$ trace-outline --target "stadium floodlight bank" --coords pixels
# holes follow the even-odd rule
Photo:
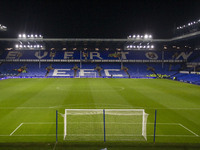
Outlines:
[[[7,31],[7,27],[3,25],[0,24],[0,31]]]
[[[64,140],[69,141],[105,141],[103,142],[110,141],[147,141],[147,132],[146,128],[148,115],[144,109],[65,109],[64,122]]]

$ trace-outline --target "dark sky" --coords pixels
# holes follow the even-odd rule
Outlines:
[[[6,25],[8,27],[8,31],[4,33],[0,32],[0,37],[16,37],[20,33],[34,33],[41,34],[45,37],[55,37],[78,38],[125,38],[130,34],[138,34],[151,33],[154,38],[164,38],[171,37],[173,33],[173,29],[178,25],[182,25],[194,20],[200,19],[200,0],[78,0],[80,1],[74,0],[0,0],[0,24]]]

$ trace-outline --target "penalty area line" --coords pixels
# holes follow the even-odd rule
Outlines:
[[[22,123],[9,135],[11,136],[24,124]]]
[[[198,137],[199,135],[189,129],[180,123],[179,124],[179,125],[194,135]]]

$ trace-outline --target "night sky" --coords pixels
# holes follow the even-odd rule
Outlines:
[[[154,38],[165,38],[172,37],[174,28],[180,25],[187,24],[188,22],[200,19],[200,0],[79,0],[81,1],[73,0],[0,0],[0,23],[8,27],[8,32],[0,32],[0,37],[16,37],[20,33],[25,33],[29,34],[34,33],[41,34],[46,38],[57,38],[61,37],[70,38],[125,38],[130,34],[138,34],[151,33]]]

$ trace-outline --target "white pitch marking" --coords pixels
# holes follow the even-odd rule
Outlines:
[[[140,107],[135,107],[127,105],[123,105],[117,104],[119,105],[113,104],[107,104],[110,106],[105,106],[105,104],[95,104],[97,106],[100,108],[113,108],[117,107],[115,108],[121,107],[126,108],[124,107],[128,108],[141,109],[153,110],[151,109],[156,110],[154,109],[163,110],[200,110],[200,108],[156,108]],[[91,106],[89,105],[92,105],[93,107],[94,104],[69,104],[67,105],[63,105],[44,107],[0,107],[0,109],[33,109],[31,110],[36,109],[48,109],[61,108],[65,108],[70,106],[75,107],[87,108]]]
[[[200,136],[199,135],[189,129],[180,123],[179,124],[179,125],[188,131],[196,136]]]
[[[119,136],[134,137],[140,137],[143,135],[139,135],[127,134],[106,134],[106,136]],[[195,137],[197,136],[191,135],[156,135],[156,136],[171,137]],[[104,134],[69,134],[66,136],[101,136]],[[147,135],[147,136],[151,137],[149,136],[155,136],[153,135]]]
[[[56,122],[25,122],[22,124],[56,124]],[[65,124],[62,122],[58,122],[58,124]]]
[[[22,136],[26,137],[27,135],[27,137],[36,136],[40,137],[45,136],[56,136],[56,134],[25,134],[19,135],[13,134],[15,135],[11,135],[17,137],[22,137],[20,136],[24,137]],[[11,136],[9,135],[0,135],[0,137],[3,136],[1,137]],[[58,136],[63,136],[63,134],[58,134]]]
[[[194,135],[157,135],[155,136],[165,137],[197,137]],[[147,135],[147,136],[151,137],[149,136],[153,136],[155,135]]]
[[[11,136],[20,137],[25,137],[28,136],[26,137],[35,136],[41,137],[46,136],[54,136],[57,134],[31,134],[17,135],[16,136],[15,134]],[[156,135],[156,136],[171,137],[196,137],[198,136],[192,135]],[[81,134],[70,134],[70,136],[86,136],[85,134],[79,135]],[[87,136],[97,136],[98,135],[92,134],[87,134]],[[0,137],[7,137],[11,135],[9,135],[0,135]],[[59,137],[61,137],[64,135],[62,134],[58,134]],[[125,135],[120,135],[123,136],[129,136],[131,135],[127,135],[123,134]],[[147,136],[151,137],[149,136],[155,136],[153,135],[147,135]],[[104,135],[102,134],[100,135],[98,136],[100,136]],[[110,136],[112,136],[111,134]],[[132,136],[134,136],[133,134]]]
[[[125,89],[125,87],[122,87],[114,86],[113,89],[108,89],[102,88],[104,89],[98,88],[100,89],[96,88],[98,89],[77,89],[73,90],[73,89],[69,91],[72,92],[78,92],[76,91],[85,92],[89,91],[96,92],[108,92],[117,91],[121,91]],[[56,90],[65,91],[67,90],[65,89],[63,89],[59,87],[56,87]]]
[[[55,122],[24,122],[23,124],[25,125],[26,124],[55,124]],[[100,124],[103,122],[68,122],[68,124],[89,124],[87,123],[94,124]],[[123,123],[119,122],[121,123],[113,122],[106,122],[106,124],[143,124],[141,123],[130,123],[132,122],[128,123]],[[163,125],[161,124],[166,125],[179,125],[179,123],[158,123],[156,124],[160,124]],[[64,122],[58,122],[58,124],[64,124]],[[147,125],[150,124],[155,124],[153,123],[147,123]]]
[[[22,123],[9,135],[11,136],[24,124]]]
[[[53,122],[28,122],[24,123],[19,124],[19,126],[17,126],[17,128],[9,135],[0,135],[1,136],[54,136],[54,134],[36,134],[32,135],[34,134],[30,135],[12,135],[24,124],[56,124]],[[194,132],[186,127],[180,123],[156,123],[159,124],[163,124],[174,125],[178,125],[182,127],[197,137],[199,137],[199,135]],[[156,135],[159,136],[167,136],[165,137],[169,136],[170,138],[170,136],[174,137],[172,136],[188,137],[192,137],[192,135]],[[121,136],[137,136],[137,135],[121,134],[115,134],[117,135],[113,134],[113,135],[111,134],[107,136],[118,136],[116,135]],[[102,134],[83,134],[83,136],[96,136],[100,135]],[[72,134],[69,136],[82,136],[81,134]],[[103,123],[101,122],[91,122],[94,123]],[[111,124],[116,122],[110,122],[109,121],[109,125],[111,123]],[[87,122],[78,122],[81,123],[89,123]],[[132,124],[139,124],[137,123],[129,123]],[[57,122],[60,124],[62,124],[62,122]],[[152,135],[146,135],[149,136],[154,136]],[[150,124],[154,124],[152,123],[147,123]],[[75,123],[74,121],[72,124]]]

